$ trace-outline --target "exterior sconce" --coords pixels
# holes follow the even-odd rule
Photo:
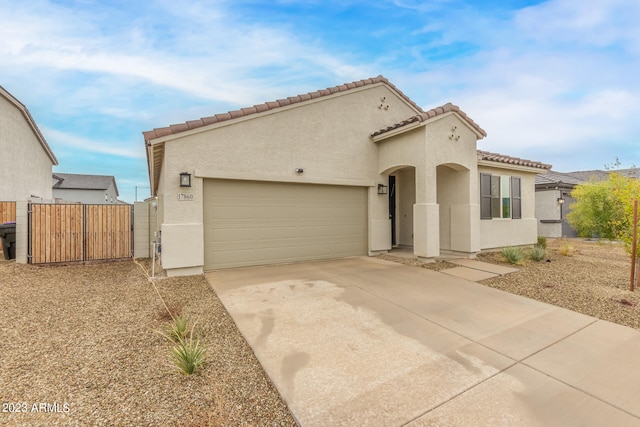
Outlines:
[[[296,174],[302,174],[304,171],[304,169],[302,168],[296,168],[295,170]]]
[[[184,172],[180,173],[180,187],[191,187],[191,174],[187,172]]]
[[[557,199],[557,203],[560,205],[564,204],[565,200],[561,197]]]
[[[388,186],[386,186],[382,184],[378,184],[378,189],[377,194],[382,195],[386,195],[388,192]]]

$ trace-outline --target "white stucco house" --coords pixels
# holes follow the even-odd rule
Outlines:
[[[0,85],[0,201],[10,201],[25,200],[34,196],[39,198],[52,199],[51,176],[53,166],[59,164],[56,158],[26,106]]]
[[[52,173],[52,181],[53,197],[66,202],[92,204],[116,204],[119,194],[114,176],[75,174],[57,173]]]
[[[152,194],[156,197],[162,264],[168,275],[198,274],[213,269],[360,255],[377,255],[398,246],[412,247],[415,255],[430,259],[449,252],[471,257],[483,249],[536,243],[537,234],[534,182],[536,174],[551,167],[542,163],[477,150],[477,141],[487,136],[484,130],[455,105],[450,104],[424,111],[383,76],[368,79],[144,132]]]

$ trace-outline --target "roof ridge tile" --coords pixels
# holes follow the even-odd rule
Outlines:
[[[317,98],[351,90],[370,85],[380,83],[384,83],[395,91],[407,102],[419,112],[423,114],[423,110],[413,101],[382,75],[379,75],[375,77],[359,80],[286,98],[254,105],[253,107],[247,107],[223,113],[216,114],[213,116],[204,117],[199,120],[193,120],[182,123],[174,124],[164,127],[142,132],[146,142],[158,138],[213,124],[278,108],[294,104],[311,100]]]

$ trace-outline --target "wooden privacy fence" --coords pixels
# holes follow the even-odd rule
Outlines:
[[[130,258],[132,254],[133,235],[132,226],[132,207],[128,205],[93,205],[71,204],[29,204],[29,219],[28,258],[30,263],[35,264],[116,259]]]
[[[0,225],[8,222],[16,222],[16,202],[0,202]]]

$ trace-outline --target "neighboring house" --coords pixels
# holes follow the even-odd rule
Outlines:
[[[78,174],[52,173],[53,183],[53,198],[60,199],[65,202],[79,202],[87,204],[114,204],[118,203],[117,197],[119,195],[114,176],[88,175]]]
[[[425,112],[382,76],[368,79],[171,126],[144,132],[152,194],[157,197],[157,211],[162,251],[162,265],[169,276],[192,274],[220,268],[383,253],[395,246],[411,246],[416,257],[433,258],[445,253],[455,253],[470,257],[481,250],[505,246],[535,244],[536,236],[534,177],[550,165],[476,150],[476,142],[487,134],[457,106],[449,104]]]
[[[25,105],[24,105],[0,85],[0,201],[12,201],[25,200],[34,197],[46,199],[52,199],[51,179],[52,167],[58,164],[55,156]]]
[[[536,176],[535,184],[536,198],[536,217],[538,221],[538,235],[554,238],[561,237],[578,237],[577,231],[570,226],[567,220],[567,216],[571,211],[571,207],[575,200],[571,195],[572,190],[578,185],[586,182],[607,180],[610,173],[616,173],[630,177],[640,177],[640,168],[631,168],[609,171],[599,170],[579,171],[564,173],[549,170]]]

